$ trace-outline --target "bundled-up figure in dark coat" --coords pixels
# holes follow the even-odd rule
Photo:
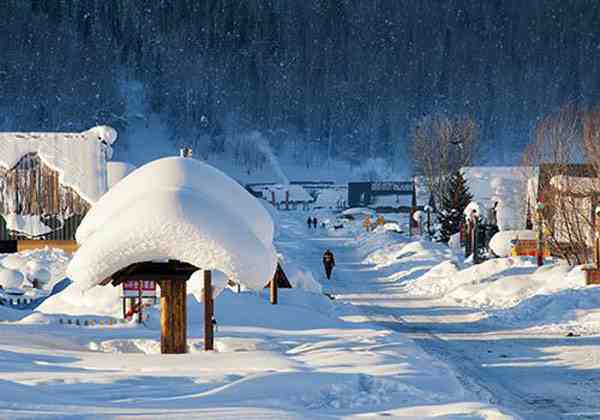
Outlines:
[[[332,271],[334,266],[335,266],[335,261],[333,253],[328,249],[324,252],[323,257],[323,264],[325,269],[325,273],[328,280],[329,279],[331,278]]]

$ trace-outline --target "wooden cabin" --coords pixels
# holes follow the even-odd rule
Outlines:
[[[535,207],[538,201],[545,205],[543,210],[545,230],[552,233],[550,241],[551,251],[553,255],[566,258],[573,262],[587,261],[591,258],[596,222],[595,208],[599,205],[600,186],[594,166],[585,164],[541,164],[537,177],[534,181],[529,183],[528,199],[530,211],[528,213],[528,225],[535,225],[534,220]]]
[[[71,240],[75,238],[76,229],[91,206],[108,188],[107,162],[112,152],[110,145],[116,138],[116,133],[111,127],[96,127],[82,133],[0,133],[0,240],[29,239],[58,240]]]

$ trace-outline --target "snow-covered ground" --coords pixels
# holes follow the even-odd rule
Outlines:
[[[269,306],[266,293],[224,291],[216,300],[217,333],[215,353],[202,352],[202,305],[193,294],[188,295],[188,317],[189,353],[184,355],[159,355],[159,308],[152,308],[147,325],[125,324],[108,325],[114,318],[101,311],[119,298],[110,285],[88,300],[86,315],[69,304],[82,299],[80,292],[68,296],[69,288],[44,304],[50,309],[33,313],[21,312],[21,320],[0,323],[0,348],[0,417],[19,418],[43,417],[148,418],[167,415],[171,418],[350,418],[367,414],[408,418],[509,418],[498,409],[484,402],[465,388],[451,367],[427,354],[412,340],[385,327],[374,324],[369,313],[359,308],[300,287],[280,291],[281,305]],[[330,247],[339,255],[334,284],[352,279],[350,285],[374,281],[377,273],[357,260],[350,229],[341,234],[321,228],[311,232],[305,227],[306,213],[281,213],[276,245],[290,271],[293,283],[314,289],[314,279],[322,281],[320,257],[325,247]],[[97,320],[96,325],[87,327],[75,325],[76,320]],[[324,288],[331,291],[336,287],[325,283]],[[64,315],[56,310],[63,303]]]
[[[511,410],[524,418],[539,419],[570,418],[600,418],[600,405],[593,397],[599,384],[597,378],[600,371],[599,306],[600,286],[585,286],[581,268],[572,268],[559,261],[547,261],[547,265],[537,269],[533,258],[506,258],[491,260],[476,266],[465,264],[462,258],[444,247],[424,241],[415,242],[380,230],[370,235],[362,234],[355,243],[363,263],[373,271],[373,280],[368,282],[347,274],[335,292],[337,299],[353,303],[371,314],[371,319],[381,325],[412,338],[432,356],[447,363],[453,368],[462,384],[481,399]]]
[[[216,300],[217,335],[215,352],[202,352],[202,303],[198,300],[200,288],[190,281],[188,300],[188,353],[184,355],[160,355],[159,307],[151,308],[145,325],[113,323],[120,312],[119,291],[111,286],[91,288],[86,294],[72,286],[43,303],[35,313],[0,307],[0,347],[0,417],[17,418],[45,417],[154,418],[163,415],[172,418],[356,418],[366,416],[402,418],[496,419],[509,418],[596,418],[600,413],[600,405],[594,401],[600,362],[600,287],[584,286],[582,271],[554,260],[538,270],[532,258],[498,258],[473,267],[446,246],[418,240],[381,227],[366,234],[360,220],[346,221],[343,230],[330,225],[309,230],[305,224],[307,212],[276,213],[276,247],[295,289],[280,291],[280,306],[269,305],[267,291],[239,293],[226,289]],[[335,253],[337,263],[332,281],[323,280],[320,256],[327,247]],[[311,213],[324,221],[336,218],[328,209]],[[65,259],[57,259],[56,266],[65,267]],[[93,326],[74,325],[92,320]],[[332,301],[322,291],[336,298]]]

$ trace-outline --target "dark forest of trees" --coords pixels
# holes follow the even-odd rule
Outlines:
[[[405,158],[415,122],[426,114],[469,115],[476,119],[489,163],[512,163],[528,141],[536,120],[567,102],[593,104],[600,99],[600,1],[592,0],[183,0],[0,0],[0,130],[83,130],[98,122],[113,125],[122,133],[126,145],[130,115],[127,111],[127,83],[134,80],[143,86],[145,113],[156,113],[169,128],[172,143],[182,144],[202,140],[200,146],[206,152],[227,153],[226,137],[247,131],[259,131],[277,152],[288,147],[357,162],[366,157]]]

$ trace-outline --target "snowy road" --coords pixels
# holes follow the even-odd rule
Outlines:
[[[416,298],[404,291],[403,283],[423,273],[411,266],[402,274],[402,263],[394,266],[396,280],[390,281],[387,277],[390,273],[363,262],[363,258],[351,237],[330,237],[324,229],[310,234],[305,252],[314,273],[321,271],[320,256],[325,248],[330,248],[336,256],[337,264],[332,282],[320,279],[337,299],[360,307],[372,321],[389,329],[403,333],[413,339],[428,353],[450,365],[463,385],[481,400],[508,409],[526,419],[557,419],[566,418],[589,419],[600,418],[600,402],[594,398],[600,388],[600,361],[592,347],[600,346],[600,337],[583,337],[569,338],[527,330],[509,330],[484,321],[482,313],[462,307],[454,307],[432,299]]]

